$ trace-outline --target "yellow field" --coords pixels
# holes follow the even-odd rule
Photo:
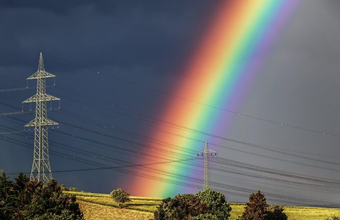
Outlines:
[[[333,216],[340,216],[340,209],[325,208],[309,207],[301,207],[285,206],[284,208],[284,212],[288,217],[289,220],[324,220]],[[231,204],[232,210],[230,219],[237,219],[238,216],[241,216],[244,210],[244,204]]]
[[[153,213],[162,199],[158,198],[138,197],[130,197],[132,201],[128,203],[124,209],[117,208],[118,204],[113,201],[108,194],[87,193],[81,192],[67,192],[66,193],[76,195],[82,211],[86,220],[94,220],[98,219],[102,220],[117,219],[127,219],[146,220],[153,219]],[[324,220],[329,217],[334,216],[340,216],[340,209],[339,209],[308,207],[295,207],[285,206],[284,211],[287,215],[289,220]],[[230,220],[236,219],[243,214],[244,204],[231,204],[232,210]]]
[[[153,215],[152,213],[136,211],[133,210],[121,209],[108,206],[99,205],[91,203],[80,201],[78,201],[78,202],[86,220],[140,220],[153,219]]]

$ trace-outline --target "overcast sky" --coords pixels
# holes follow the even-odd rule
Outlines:
[[[134,118],[107,112],[111,104],[142,114],[153,116],[159,114],[160,108],[169,98],[117,79],[122,78],[142,85],[168,91],[181,79],[181,70],[197,45],[195,41],[204,33],[206,25],[220,1],[193,0],[189,1],[58,1],[0,1],[0,89],[21,88],[26,86],[26,78],[36,71],[40,50],[44,53],[46,70],[57,76],[57,87],[48,87],[48,93],[60,97],[62,110],[85,117],[99,124],[109,124],[138,134],[147,134],[152,125]],[[340,24],[340,0],[302,0],[287,22],[260,72],[254,79],[238,110],[242,113],[282,123],[324,132],[325,135],[243,117],[236,117],[228,137],[273,148],[303,152],[312,158],[336,163],[339,159],[340,121]],[[220,149],[219,156],[259,166],[340,181],[340,166],[250,148],[246,146],[214,140],[220,144],[227,145],[247,151],[311,165],[307,166]],[[87,191],[107,193],[129,180],[130,175],[107,171],[53,174],[60,183]],[[217,181],[253,189],[258,189],[323,201],[338,202],[340,191],[320,192],[296,188],[292,189],[286,184],[267,182],[229,174],[236,179],[226,179],[216,172],[211,175]],[[32,150],[2,140],[0,144],[0,168],[8,172],[30,171],[32,160]],[[22,109],[21,102],[35,93],[33,89],[8,92],[0,92],[0,102]],[[50,155],[52,170],[88,168],[92,166]],[[71,123],[101,132],[100,128],[68,117],[57,111],[49,111],[48,116],[56,121]],[[70,139],[52,131],[49,139],[83,149],[94,151],[85,141]],[[109,143],[114,143],[84,132],[61,125],[57,130]],[[0,124],[15,130],[23,130],[23,124],[0,115]],[[33,145],[32,132],[27,132],[28,137],[12,134],[7,136]],[[73,155],[87,156],[57,146],[51,143],[51,149]],[[28,123],[34,117],[30,114],[13,116]],[[126,160],[134,160],[132,155],[116,155],[111,153],[111,157]],[[226,195],[232,201],[246,201],[247,197]],[[0,112],[12,112],[17,110],[0,104]],[[98,149],[97,154],[107,154],[107,151]],[[48,85],[52,85],[54,81],[48,81]],[[35,86],[33,81],[28,86]],[[29,104],[24,110],[29,110]]]

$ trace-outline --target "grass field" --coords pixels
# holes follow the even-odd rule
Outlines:
[[[128,203],[126,207],[122,209],[118,208],[118,204],[113,201],[108,194],[89,193],[81,192],[71,192],[67,191],[64,193],[76,195],[78,202],[86,220],[94,220],[98,219],[102,220],[121,219],[127,219],[146,220],[153,219],[153,213],[162,199],[158,198],[140,197],[136,197],[132,196],[130,197],[132,201]],[[324,220],[329,217],[334,216],[340,216],[340,209],[308,207],[298,207],[286,206],[284,208],[289,220]],[[244,209],[244,204],[231,204],[232,210],[230,219],[237,219],[238,216],[241,216]]]

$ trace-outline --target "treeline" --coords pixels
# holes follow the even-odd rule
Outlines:
[[[29,219],[38,220],[80,220],[84,219],[74,196],[67,195],[63,194],[61,189],[56,180],[51,180],[48,184],[44,185],[42,183],[35,181],[31,181],[21,172],[14,181],[10,181],[8,177],[6,176],[4,171],[1,171],[0,176],[0,219],[5,220],[25,220]]]

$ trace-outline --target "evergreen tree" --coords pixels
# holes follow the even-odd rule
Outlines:
[[[268,212],[267,217],[266,219],[269,220],[286,220],[288,219],[287,215],[283,212],[285,210],[280,206],[275,206],[271,208],[270,208]]]
[[[242,216],[242,220],[266,220],[268,211],[268,207],[265,196],[259,191],[257,193],[251,194],[249,198],[249,202],[246,205],[245,210]]]

